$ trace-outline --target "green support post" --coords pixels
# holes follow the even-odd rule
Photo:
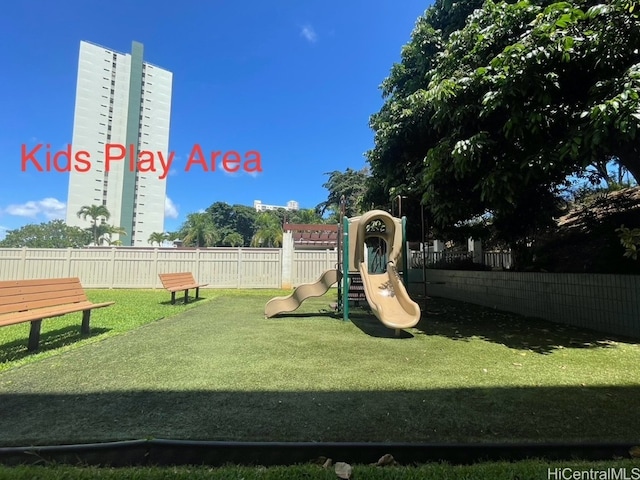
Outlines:
[[[342,216],[340,216],[340,219],[336,225],[337,229],[337,261],[336,268],[341,275],[342,275],[342,245],[341,232]],[[336,311],[338,312],[342,310],[342,276],[340,277],[337,286],[337,307]]]
[[[402,224],[402,254],[403,260],[402,264],[403,272],[403,281],[406,289],[408,286],[409,275],[408,266],[408,257],[406,233],[406,217],[403,216],[401,220]]]
[[[349,221],[346,215],[343,219],[343,236],[342,247],[343,275],[342,280],[343,284],[342,291],[343,321],[349,321],[349,303],[348,299],[349,287]]]

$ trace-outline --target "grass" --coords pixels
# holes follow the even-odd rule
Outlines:
[[[207,301],[195,303],[180,315],[152,321],[182,308],[159,304],[158,300],[168,300],[166,292],[114,292],[91,292],[92,300],[113,299],[122,304],[111,314],[122,323],[118,327],[96,316],[94,326],[105,330],[96,337],[78,341],[74,348],[66,347],[32,356],[39,361],[0,373],[0,394],[4,411],[13,413],[0,417],[0,445],[76,443],[144,438],[256,441],[318,441],[473,442],[605,441],[634,442],[638,440],[640,399],[640,346],[631,341],[442,299],[431,299],[422,323],[397,338],[365,311],[354,311],[350,322],[343,322],[326,311],[332,295],[307,301],[296,313],[285,318],[263,319],[264,303],[278,291],[204,290]],[[25,357],[13,361],[13,365],[27,362]],[[7,345],[0,339],[0,352]]]
[[[384,480],[466,480],[471,479],[484,480],[538,480],[548,478],[638,478],[640,474],[640,462],[631,460],[623,460],[612,462],[574,462],[552,463],[536,460],[513,463],[490,463],[466,466],[454,466],[443,464],[432,464],[408,467],[380,467],[361,465],[353,465],[353,479]],[[218,468],[199,467],[149,468],[128,468],[116,469],[108,468],[56,466],[52,467],[0,467],[0,477],[15,480],[31,480],[35,478],[43,480],[108,480],[124,478],[133,479],[163,480],[167,479],[186,480],[282,480],[286,479],[333,480],[337,478],[333,468],[323,468],[317,465],[299,465],[287,467],[235,467],[231,466]],[[556,469],[565,469],[566,475],[587,474],[582,476],[565,476],[549,477],[549,470],[555,474]],[[623,476],[603,476],[610,469]],[[590,472],[594,472],[594,476],[589,476]]]
[[[114,306],[93,310],[91,316],[91,334],[87,336],[80,334],[81,312],[50,319],[43,320],[42,325],[39,351],[36,353],[27,351],[30,323],[26,323],[0,328],[0,372],[21,365],[30,363],[113,336],[118,335],[159,319],[172,316],[199,305],[216,296],[215,291],[202,289],[198,301],[194,301],[193,294],[190,290],[190,303],[183,305],[183,293],[177,293],[175,306],[170,304],[170,294],[163,290],[86,290],[90,300],[96,303],[115,300]]]

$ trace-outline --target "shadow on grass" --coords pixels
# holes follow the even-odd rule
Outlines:
[[[75,325],[41,333],[39,345],[39,350],[33,352],[27,350],[28,336],[29,334],[27,330],[24,338],[17,339],[8,343],[0,344],[0,363],[18,360],[34,354],[57,349],[69,344],[74,343],[82,339],[101,335],[111,330],[107,328],[91,328],[91,333],[87,335],[80,332],[80,326]]]
[[[183,294],[182,296],[176,296],[176,299],[175,304],[172,304],[170,298],[165,301],[159,302],[161,306],[162,305],[172,306],[185,305],[184,298]],[[197,298],[190,296],[189,295],[187,304],[190,304],[200,302],[206,300],[206,298],[201,296]]]
[[[401,339],[409,339],[414,338],[413,334],[406,330],[400,330],[397,335],[395,330],[387,327],[378,320],[372,312],[361,309],[355,309],[350,311],[349,316],[350,321],[359,329],[364,333],[372,337],[380,338]]]
[[[9,393],[6,388],[0,399],[3,411],[12,413],[0,416],[0,446],[61,444],[152,438],[231,441],[397,442],[454,443],[607,442],[637,442],[640,429],[640,416],[632,414],[640,409],[640,386],[592,387],[555,387],[458,388],[388,391],[224,391],[124,390],[83,393]]]
[[[270,320],[274,320],[292,318],[324,318],[322,317],[331,318],[341,318],[340,314],[332,310],[321,309],[317,312],[292,312],[282,313],[269,318]]]
[[[428,297],[425,310],[422,296],[416,296],[415,300],[422,306],[422,318],[416,328],[420,334],[444,336],[454,340],[467,341],[473,339],[479,339],[504,345],[510,348],[526,350],[542,354],[547,354],[561,348],[610,348],[619,343],[640,344],[637,339],[625,338],[611,334],[580,328],[541,319],[526,317],[473,304],[436,297]]]

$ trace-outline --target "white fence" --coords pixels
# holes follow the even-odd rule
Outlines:
[[[432,267],[437,263],[452,263],[463,260],[475,261],[473,252],[452,252],[446,251],[436,252],[430,251],[425,253],[427,260],[427,267]],[[494,269],[510,269],[512,264],[511,253],[502,251],[486,251],[482,253],[482,261],[481,263]],[[410,268],[415,269],[422,268],[423,258],[423,252],[414,250],[410,250]]]
[[[0,281],[24,279],[69,277],[79,277],[85,288],[161,288],[158,273],[192,272],[199,283],[209,283],[208,288],[282,288],[283,249],[254,248],[166,249],[118,248],[93,249],[0,249]],[[333,250],[312,251],[294,250],[293,255],[293,285],[315,281],[325,270],[336,267],[337,253]]]
[[[314,251],[304,250],[293,250],[293,284],[294,286],[315,281],[319,278],[324,271],[337,268],[337,252],[334,250],[318,250]]]

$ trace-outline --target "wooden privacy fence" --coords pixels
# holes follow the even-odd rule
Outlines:
[[[283,250],[278,248],[218,248],[196,249],[152,248],[113,248],[87,249],[0,249],[0,281],[45,278],[79,277],[85,288],[162,288],[158,273],[191,272],[200,283],[207,283],[209,288],[282,288]],[[326,269],[335,268],[338,253],[334,250],[296,250],[290,253],[293,270],[293,285],[315,281]]]

